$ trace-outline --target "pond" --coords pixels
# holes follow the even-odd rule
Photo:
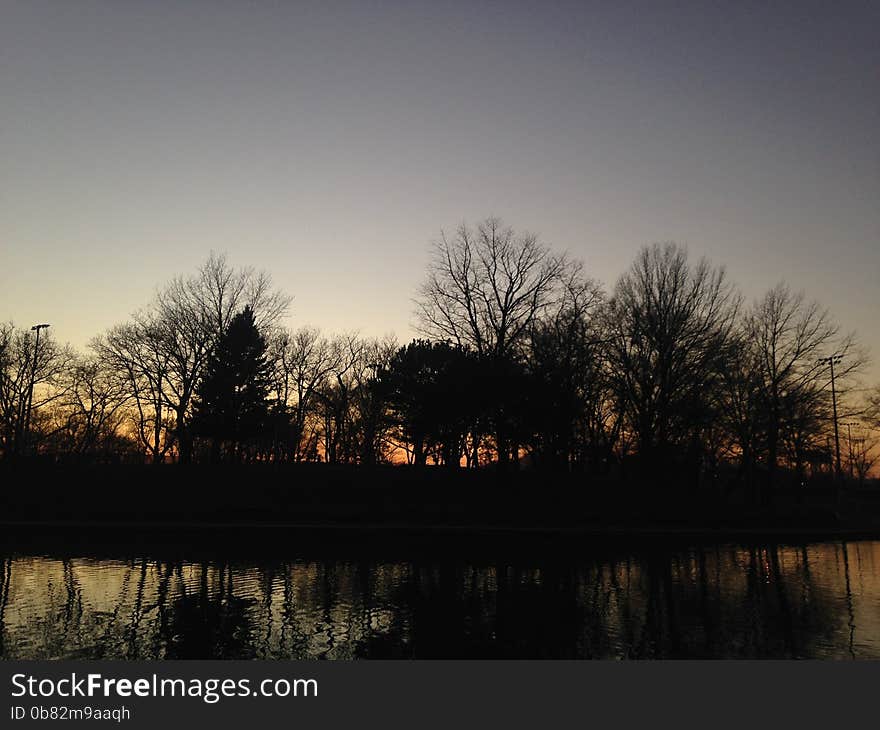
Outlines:
[[[880,541],[769,545],[595,547],[552,552],[467,559],[440,546],[432,552],[392,558],[334,551],[326,557],[286,548],[283,557],[236,559],[215,556],[189,559],[142,550],[62,551],[10,553],[0,556],[0,657],[7,659],[70,658],[173,659],[181,658],[330,659],[389,658],[880,658]]]

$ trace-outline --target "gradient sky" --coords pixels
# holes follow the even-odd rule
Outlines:
[[[50,321],[55,337],[79,345],[148,302],[156,286],[179,273],[193,272],[212,250],[227,252],[232,262],[270,270],[277,285],[294,296],[290,324],[411,337],[413,292],[422,278],[430,242],[443,229],[494,214],[585,260],[592,275],[611,286],[642,244],[673,239],[725,266],[747,296],[757,295],[781,279],[821,300],[880,357],[880,5],[876,2],[605,2],[601,3],[357,2],[0,0],[0,319],[23,325]],[[876,362],[868,377],[880,382]]]

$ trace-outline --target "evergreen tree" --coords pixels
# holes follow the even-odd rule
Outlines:
[[[485,391],[486,383],[479,368],[477,356],[468,349],[443,341],[415,340],[395,353],[387,371],[382,374],[382,384],[386,391],[392,420],[399,427],[402,437],[411,445],[415,465],[425,465],[429,451],[438,455],[446,466],[455,467],[459,465],[466,435],[482,412],[480,394]]]
[[[267,358],[267,343],[256,326],[253,310],[248,306],[243,311],[235,315],[217,342],[195,394],[193,428],[195,435],[210,439],[212,461],[219,461],[223,455],[238,461],[242,455],[242,447],[253,441],[265,428],[268,420],[268,396],[270,388],[270,364]]]

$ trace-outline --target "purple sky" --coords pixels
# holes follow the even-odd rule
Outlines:
[[[277,284],[294,296],[290,324],[411,337],[411,299],[424,271],[429,243],[443,229],[494,214],[585,260],[591,273],[610,287],[642,244],[673,239],[725,266],[747,296],[758,295],[782,278],[828,305],[846,329],[855,329],[880,360],[880,45],[880,4],[873,2],[516,3],[238,2],[0,0],[0,317],[24,325],[51,321],[55,337],[80,345],[148,301],[155,287],[176,274],[192,272],[214,250],[227,252],[232,262],[270,270]],[[880,380],[876,363],[868,377]]]

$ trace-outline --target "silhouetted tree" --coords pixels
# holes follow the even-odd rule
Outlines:
[[[684,249],[672,243],[643,248],[628,272],[619,279],[608,309],[607,326],[611,374],[628,426],[634,433],[644,476],[663,477],[673,448],[678,452],[693,452],[693,444],[715,413],[711,397],[716,388],[728,354],[739,301],[722,270],[713,268],[704,260],[691,264]]]
[[[226,330],[235,314],[246,306],[250,308],[256,328],[267,336],[286,312],[290,301],[288,296],[273,289],[270,274],[249,267],[233,268],[224,256],[212,253],[207,261],[192,277],[176,277],[158,293],[151,307],[163,324],[163,346],[169,362],[169,390],[168,405],[174,410],[177,436],[181,461],[186,462],[190,457],[192,435],[189,426],[192,411],[191,404],[195,387],[217,341]]]
[[[303,327],[294,332],[282,329],[273,340],[271,347],[272,352],[274,389],[280,403],[284,404],[288,419],[288,428],[287,432],[290,458],[297,462],[315,458],[321,431],[321,422],[318,416],[319,395],[326,387],[328,379],[340,365],[341,349],[325,337],[315,328]]]
[[[460,226],[454,238],[443,236],[435,246],[426,281],[421,288],[417,307],[421,329],[428,335],[439,340],[450,339],[460,346],[469,346],[481,357],[504,359],[511,356],[527,335],[529,326],[554,300],[559,276],[565,261],[554,255],[532,234],[517,235],[497,218],[489,218],[479,224],[475,231],[464,225]]]
[[[869,423],[875,428],[880,429],[880,385],[875,385],[867,395],[865,409],[865,417]]]
[[[317,393],[317,409],[321,419],[323,457],[330,463],[352,463],[371,464],[387,461],[394,446],[389,439],[390,423],[388,419],[385,388],[379,379],[397,348],[396,340],[392,337],[379,340],[365,340],[351,333],[332,340],[334,368]]]
[[[832,321],[829,313],[815,302],[808,302],[802,293],[793,294],[785,284],[778,284],[755,304],[746,316],[745,339],[747,347],[752,348],[757,377],[757,395],[762,412],[766,443],[767,482],[770,487],[774,485],[783,439],[787,435],[792,446],[792,464],[797,472],[801,471],[805,449],[831,426],[828,389],[829,365],[820,359],[833,353],[845,356],[836,370],[836,386],[841,397],[846,393],[847,379],[858,371],[863,361],[851,336],[842,336],[838,325]]]
[[[38,350],[32,330],[16,328],[12,323],[0,323],[0,457],[4,458],[38,449],[41,441],[51,434],[50,409],[64,395],[69,383],[68,375],[74,356],[71,349],[56,342],[49,331],[42,333]],[[30,421],[28,434],[28,412],[30,408]]]
[[[880,460],[880,435],[870,429],[861,427],[856,432],[848,445],[848,460],[850,464],[852,474],[858,481],[860,485],[864,483]]]
[[[762,398],[762,382],[760,372],[760,358],[741,327],[735,334],[726,367],[722,369],[717,396],[720,404],[719,424],[726,433],[726,455],[739,464],[737,483],[744,482],[753,499],[757,499],[755,471],[762,450],[765,437],[765,422]]]
[[[114,326],[104,335],[93,340],[92,347],[106,368],[113,370],[124,384],[127,397],[132,406],[129,412],[129,417],[138,441],[149,459],[156,464],[162,462],[174,446],[175,425],[173,411],[167,406],[170,396],[170,358],[164,345],[163,323],[155,317],[145,313],[139,313],[131,323]]]
[[[479,381],[479,368],[476,356],[467,348],[444,341],[414,340],[409,344],[397,350],[382,378],[387,388],[391,420],[399,428],[400,438],[407,444],[413,463],[424,466],[430,451],[435,452],[439,462],[451,467],[459,466],[465,444],[465,436],[479,415],[474,408],[484,387]],[[473,395],[472,389],[479,391]]]
[[[609,457],[619,426],[619,420],[613,417],[606,369],[604,323],[601,317],[603,302],[601,287],[595,282],[583,277],[580,266],[572,266],[564,279],[563,296],[555,307],[533,323],[529,335],[526,369],[527,377],[522,386],[527,403],[522,431],[539,464],[553,469],[583,468],[588,461],[594,469]]]
[[[390,422],[388,416],[388,389],[381,376],[388,368],[392,358],[398,347],[397,341],[392,335],[385,338],[365,341],[362,346],[360,356],[351,372],[353,384],[352,395],[353,412],[351,422],[353,426],[350,433],[355,443],[354,449],[359,463],[368,465],[386,461],[394,447],[389,438]]]
[[[194,275],[177,277],[160,289],[149,306],[134,315],[131,322],[113,328],[92,345],[101,357],[114,362],[119,370],[127,374],[131,395],[136,405],[136,430],[151,459],[161,461],[176,448],[180,461],[187,462],[191,457],[193,435],[190,426],[195,388],[201,377],[214,347],[235,314],[247,306],[251,307],[257,327],[266,334],[270,333],[286,311],[290,298],[272,288],[271,276],[248,267],[234,269],[224,256],[213,253]]]
[[[259,435],[268,420],[268,396],[270,388],[270,365],[267,358],[267,345],[257,326],[253,311],[248,305],[242,312],[232,317],[227,328],[214,347],[202,378],[196,388],[193,421],[193,434],[210,439],[212,461],[219,461],[224,450],[231,459],[238,460],[242,457],[242,447]]]
[[[98,458],[104,460],[114,460],[124,456],[131,456],[139,450],[136,442],[127,435],[125,427],[127,419],[126,408],[130,400],[128,385],[125,375],[114,370],[102,359],[93,356],[88,358],[76,357],[72,362],[67,375],[68,384],[51,414],[53,435],[51,449],[59,456],[73,455],[79,458]]]
[[[352,434],[353,428],[352,391],[355,386],[353,373],[363,361],[364,342],[355,334],[350,333],[335,338],[332,342],[334,353],[334,367],[317,394],[317,408],[321,424],[321,449],[324,460],[330,463],[353,463],[356,459],[357,448],[353,445],[355,440]]]
[[[517,235],[497,218],[488,218],[473,230],[462,224],[452,239],[444,234],[435,245],[426,280],[422,285],[417,303],[420,328],[427,336],[440,340],[450,340],[459,345],[471,347],[487,366],[496,370],[491,382],[500,385],[513,368],[512,363],[519,359],[531,325],[558,298],[559,278],[565,266],[564,258],[555,255],[532,234]],[[498,461],[502,467],[507,463],[511,450],[509,438],[510,403],[505,403],[505,396],[513,395],[509,392],[495,394],[493,423]]]

